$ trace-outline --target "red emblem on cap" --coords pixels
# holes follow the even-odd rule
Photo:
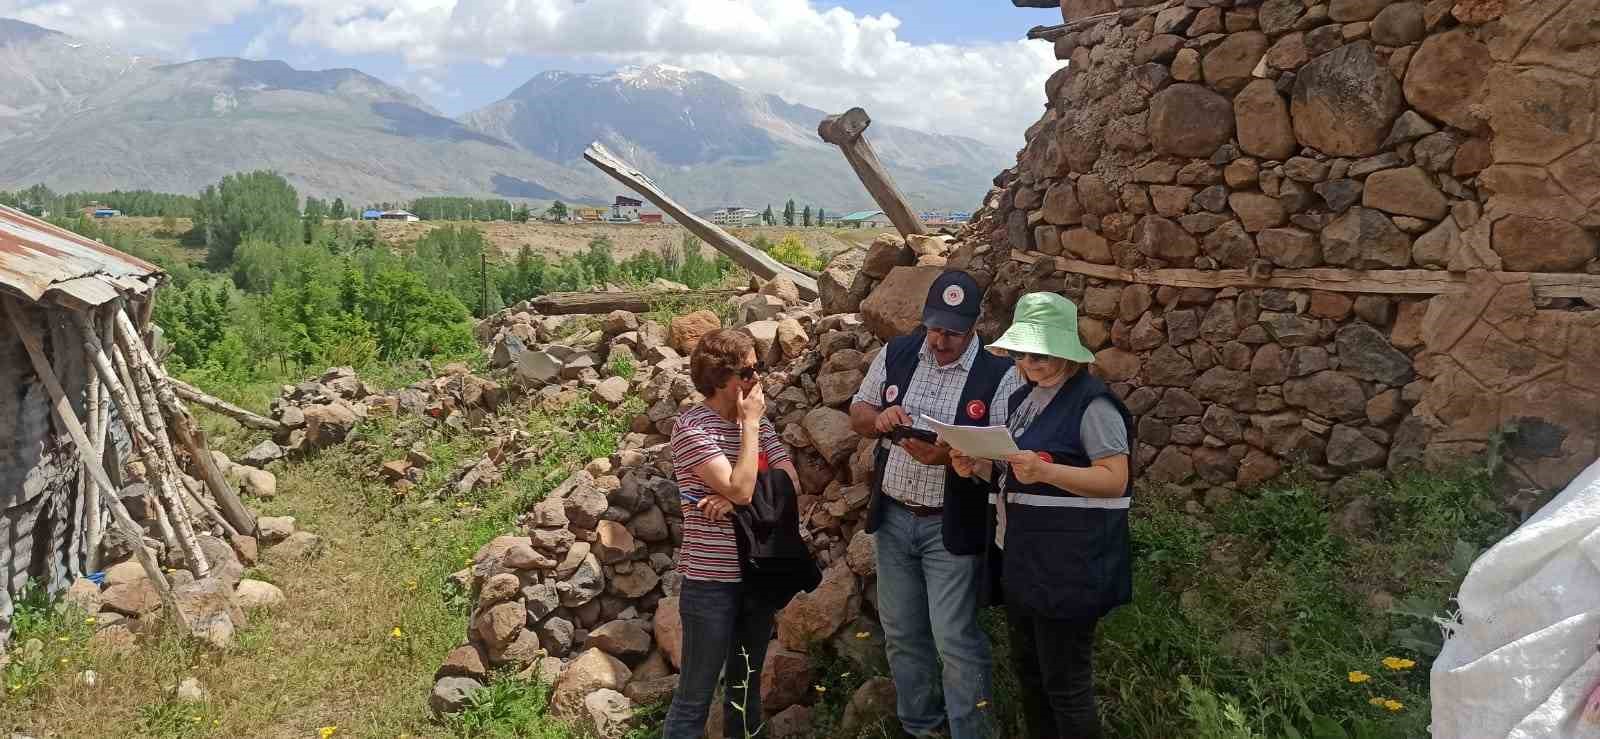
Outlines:
[[[1040,451],[1036,453],[1039,458],[1046,463],[1053,463],[1053,458],[1048,452]]]
[[[987,412],[987,405],[981,400],[974,400],[969,402],[966,407],[966,412],[969,418],[973,420],[977,420],[983,417]]]

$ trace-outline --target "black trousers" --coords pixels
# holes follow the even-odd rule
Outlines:
[[[1007,617],[1011,639],[1011,656],[1021,689],[1021,701],[1029,738],[1038,739],[1100,739],[1101,731],[1095,703],[1092,661],[1095,629],[1098,619],[1071,621],[1032,616],[1015,608],[1007,608]]]

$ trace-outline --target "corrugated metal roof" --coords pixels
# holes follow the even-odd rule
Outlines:
[[[880,210],[867,210],[850,213],[844,216],[839,220],[846,221],[862,221],[872,219],[885,214]]]
[[[50,224],[9,207],[0,206],[0,287],[36,302],[56,285],[80,298],[104,298],[100,291],[82,289],[82,283],[59,285],[85,277],[102,277],[125,287],[129,286],[130,278],[143,278],[162,274],[160,268],[98,242]]]

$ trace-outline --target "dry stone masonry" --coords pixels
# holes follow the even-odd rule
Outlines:
[[[1155,4],[1064,1],[1068,21],[1115,10],[1115,17],[1069,31],[1054,43],[1065,65],[1046,82],[1047,112],[1028,132],[1016,166],[1001,174],[951,265],[969,268],[990,285],[982,331],[990,337],[1002,329],[1018,294],[1036,289],[1062,292],[1081,305],[1080,333],[1097,354],[1096,371],[1113,384],[1138,419],[1138,459],[1148,480],[1231,488],[1254,485],[1298,461],[1323,479],[1414,462],[1444,465],[1482,453],[1492,434],[1509,431],[1508,465],[1519,486],[1558,488],[1596,457],[1600,428],[1596,274],[1600,232],[1600,33],[1596,0],[1390,2],[1386,0],[1192,0]]]

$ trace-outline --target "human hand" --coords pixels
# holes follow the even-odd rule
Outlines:
[[[766,409],[766,401],[762,384],[756,383],[748,393],[741,392],[738,403],[741,421],[748,424],[759,424],[763,417]]]
[[[941,444],[933,444],[916,439],[908,438],[900,442],[899,446],[903,449],[921,464],[933,466],[942,466],[949,463],[950,459],[949,452],[951,448],[947,445]]]
[[[910,426],[915,425],[901,405],[893,405],[879,413],[874,423],[875,428],[879,434],[888,434],[897,426]]]
[[[970,478],[975,474],[977,465],[977,460],[951,448],[949,452],[951,466],[958,475],[964,478]]]
[[[1032,484],[1043,480],[1052,464],[1046,461],[1038,452],[1026,451],[1017,454],[1009,455],[1006,460],[1010,466],[1010,474],[1019,482],[1026,484]]]
[[[710,495],[701,499],[696,505],[699,510],[710,519],[714,521],[721,521],[726,519],[734,509],[733,503],[724,497],[717,495]]]

